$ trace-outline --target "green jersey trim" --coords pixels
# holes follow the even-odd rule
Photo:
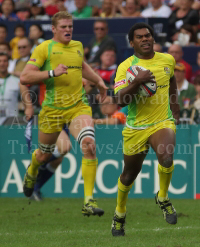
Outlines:
[[[140,59],[134,55],[133,54],[134,60],[132,60],[132,62],[131,66],[138,64]]]
[[[40,65],[35,62],[28,61],[27,64],[31,64],[36,66],[40,69],[41,68]]]
[[[129,120],[131,119],[128,120],[131,121],[132,125],[133,123],[133,126],[136,120],[137,112],[138,108],[136,102],[132,102],[128,107],[128,112],[132,112],[131,113],[129,116],[130,119],[130,117],[134,119],[132,120],[133,119]],[[131,66],[133,66],[137,64],[138,64],[140,59],[134,55],[133,56],[134,59],[132,61]]]
[[[88,106],[89,106],[88,99],[86,95],[86,92],[84,88],[82,86],[82,102]]]
[[[55,86],[55,82],[53,77],[48,79],[44,82],[49,82],[47,83],[46,84],[46,95],[45,99],[42,104],[42,106],[45,105],[52,107],[53,107],[54,102]],[[56,44],[56,42],[52,40],[53,41],[48,44],[48,57],[46,61],[45,62],[45,70],[49,71],[52,70],[52,66],[50,60],[50,56],[52,52],[52,47],[53,49],[54,44]],[[58,109],[57,107],[56,109]]]

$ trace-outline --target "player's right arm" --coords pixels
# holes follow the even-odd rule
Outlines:
[[[50,75],[49,71],[40,71],[40,70],[44,64],[48,57],[48,41],[46,41],[36,47],[31,57],[27,63],[24,69],[21,74],[20,79],[21,84],[24,85],[28,84],[31,85],[40,83],[40,82],[48,79],[49,77],[50,79]],[[67,73],[67,66],[63,65],[64,64],[59,64],[57,68],[50,74],[54,76],[54,77],[59,76],[65,73]]]
[[[127,69],[126,63],[122,63],[118,68],[116,75],[115,82],[115,91],[117,103],[119,106],[123,107],[130,104],[133,100],[138,91],[140,85],[147,82],[155,82],[155,77],[152,72],[148,70],[144,71],[143,71],[138,68],[136,68],[138,72],[138,74],[135,78],[133,82],[128,85],[128,82],[126,82],[126,72],[128,68]]]
[[[45,80],[49,78],[48,71],[40,71],[38,67],[34,65],[30,64],[27,64],[22,72],[21,76],[20,77],[20,83],[23,85],[29,84],[31,85],[40,83],[40,82]]]
[[[31,85],[41,83],[41,81],[43,81],[50,78],[49,76],[49,72],[47,71],[40,71],[38,67],[34,65],[30,64],[27,64],[24,69],[20,77],[20,83],[23,85]],[[54,77],[55,77],[59,76],[63,74],[67,74],[67,66],[63,65],[64,64],[59,64],[55,70],[54,71]]]

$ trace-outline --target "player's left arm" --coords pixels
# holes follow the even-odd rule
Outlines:
[[[176,80],[174,76],[173,75],[170,79],[169,97],[170,99],[170,108],[172,111],[172,113],[176,121],[177,126],[180,122],[180,107],[178,103],[178,93],[177,89]]]
[[[82,66],[82,77],[88,80],[94,82],[92,83],[96,83],[95,84],[99,90],[100,94],[100,102],[103,102],[106,97],[107,93],[107,89],[108,89],[105,85],[103,79],[96,73],[94,71],[87,63],[83,61]]]

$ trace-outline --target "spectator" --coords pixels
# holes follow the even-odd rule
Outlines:
[[[104,0],[102,6],[102,12],[100,13],[100,17],[105,18],[119,17],[121,15],[116,13],[117,6],[113,3],[115,3],[115,1],[109,0]]]
[[[97,124],[105,124],[112,125],[121,124],[125,124],[126,122],[126,115],[122,112],[118,111],[118,106],[116,102],[115,102],[113,97],[107,96],[107,97],[104,101],[104,102],[100,104],[100,108],[102,113],[104,116],[104,118],[102,119],[94,119],[94,123]]]
[[[114,47],[107,47],[101,55],[100,58],[101,63],[99,67],[96,69],[98,73],[104,81],[107,87],[113,90],[114,88],[114,78],[116,71],[117,67],[116,60],[116,51]]]
[[[197,45],[200,45],[200,30],[198,30],[197,35]]]
[[[162,46],[158,43],[154,43],[153,48],[155,52],[159,52],[162,53]]]
[[[49,0],[45,2],[44,5],[46,14],[51,17],[56,13],[60,11],[66,11],[66,9],[64,5],[64,0]]]
[[[22,0],[24,1],[20,0],[14,0],[15,4],[15,10],[16,12],[21,11],[29,11],[30,5],[32,1],[33,0]]]
[[[112,3],[115,3],[116,7],[121,13],[121,15],[124,17],[139,17],[140,15],[140,11],[136,10],[138,9],[138,4],[137,0],[127,0],[126,3],[125,8],[121,5],[119,1],[121,0],[117,0]]]
[[[191,104],[193,104],[195,100],[196,95],[196,91],[194,85],[188,82],[186,78],[185,77],[185,68],[184,64],[180,63],[177,63],[175,66],[174,74],[176,79],[178,94],[178,102],[180,106],[180,110],[184,109],[185,108],[189,108]]]
[[[75,0],[75,3],[77,10],[72,13],[72,15],[76,18],[88,18],[96,15],[97,9],[95,8],[90,7],[92,6],[88,6],[88,0]]]
[[[32,24],[29,28],[29,39],[32,41],[33,45],[32,49],[31,50],[31,54],[36,47],[38,45],[44,41],[45,39],[43,37],[43,32],[42,27],[38,24]]]
[[[15,5],[13,0],[4,0],[2,3],[1,7],[1,11],[0,20],[16,21],[19,20],[19,19],[15,13],[14,14],[15,9]]]
[[[9,75],[7,70],[9,57],[6,53],[0,53],[0,86],[1,90],[0,99],[0,117],[4,117],[17,116],[18,114],[18,104],[19,86],[19,78],[16,77],[12,75]]]
[[[174,10],[170,16],[168,21],[169,25],[168,39],[169,41],[173,40],[172,41],[178,40],[177,39],[178,34],[177,33],[180,29],[183,24],[188,24],[192,25],[193,29],[196,31],[197,31],[199,20],[199,14],[197,10],[193,10],[191,7],[193,3],[193,0],[180,0],[180,6],[179,8]]]
[[[20,56],[20,58],[14,60],[15,64],[13,73],[12,74],[18,77],[20,77],[21,73],[23,70],[26,64],[30,57],[31,47],[32,49],[32,44],[30,40],[28,38],[24,37],[25,38],[20,39],[18,43],[18,48]]]
[[[199,12],[200,8],[200,2],[198,0],[196,1],[192,4],[192,9],[198,10]]]
[[[108,35],[108,25],[106,21],[104,20],[96,20],[94,24],[94,31],[95,35],[89,43],[87,47],[84,49],[84,53],[88,61],[88,63],[92,64],[95,63],[96,65],[100,65],[100,57],[106,47],[111,46],[115,48],[116,48],[116,45],[114,40],[109,36]]]
[[[6,42],[7,32],[7,28],[5,24],[4,23],[0,23],[0,44],[4,42]]]
[[[162,4],[162,0],[150,0],[150,1],[152,5],[153,6],[142,11],[141,16],[146,17],[161,17],[168,18],[170,15],[172,11],[171,10],[168,6]]]
[[[9,58],[11,58],[11,50],[10,46],[8,42],[2,42],[4,43],[0,43],[0,53],[6,53],[9,57],[8,73],[11,73],[14,69],[14,64],[15,64],[13,60]]]
[[[74,0],[66,0],[64,3],[64,5],[67,11],[71,14],[75,11],[77,10],[77,8],[75,4]]]
[[[194,106],[199,112],[199,118],[200,116],[200,73],[199,76],[198,74],[194,80],[194,85],[197,93],[196,97],[196,101],[194,102]]]
[[[15,36],[10,42],[10,46],[12,50],[12,59],[18,59],[20,56],[18,49],[18,41],[23,38],[25,37],[25,28],[23,24],[19,24],[15,26],[14,32]]]
[[[139,6],[140,12],[141,12],[146,9],[152,6],[150,5],[149,0],[139,0]]]
[[[30,20],[49,20],[50,18],[49,16],[45,14],[45,10],[41,2],[39,1],[41,0],[33,0],[31,4],[30,11]]]
[[[176,63],[180,63],[184,64],[185,68],[186,68],[185,73],[186,71],[186,75],[185,75],[187,80],[190,81],[192,74],[192,68],[187,62],[183,60],[183,51],[181,46],[177,44],[175,44],[171,45],[168,49],[168,53],[172,55],[174,58],[176,62]]]
[[[181,45],[182,46],[187,46],[196,45],[197,41],[197,36],[191,25],[187,24],[185,24],[180,28],[180,32],[178,34],[177,42],[176,40],[174,43],[179,42],[177,43]]]
[[[200,75],[200,50],[197,54],[197,63],[198,67],[197,71],[194,72],[191,79],[191,83],[195,84],[194,83],[194,79],[199,75]]]
[[[17,13],[17,17],[21,20],[23,20],[23,21],[29,18],[30,14],[30,5],[32,1],[33,0],[14,0],[15,4],[15,13]]]
[[[10,58],[11,56],[11,50],[10,46],[8,42],[4,42],[0,43],[0,53],[1,53],[5,52]]]

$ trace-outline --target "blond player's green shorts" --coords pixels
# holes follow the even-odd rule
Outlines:
[[[176,132],[176,126],[174,122],[170,120],[166,120],[166,121],[161,122],[151,126],[145,129],[132,129],[126,126],[122,132],[123,138],[123,153],[126,155],[131,156],[149,149],[148,140],[150,136],[159,130],[166,128],[169,128]]]
[[[40,112],[38,120],[38,124],[39,130],[43,132],[44,133],[50,133],[61,132],[63,128],[64,124],[69,124],[72,120],[81,115],[87,115],[92,116],[92,112],[91,107],[82,101],[81,101],[71,108],[63,110],[64,109],[56,109],[46,106],[42,107],[42,109]]]

